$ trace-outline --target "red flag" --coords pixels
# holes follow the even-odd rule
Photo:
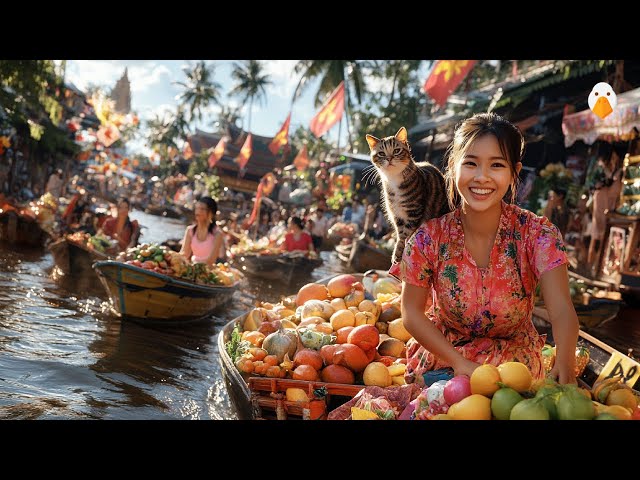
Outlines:
[[[247,222],[242,226],[247,229],[252,225],[256,218],[259,207],[261,203],[261,199],[264,187],[262,180],[258,186],[253,209],[250,217]]]
[[[213,168],[222,157],[224,153],[226,146],[226,137],[222,137],[216,146],[211,154],[208,159],[208,164],[210,168]]]
[[[282,147],[288,143],[288,135],[290,123],[291,116],[291,112],[290,112],[278,133],[274,136],[268,147],[271,152],[276,156],[281,147]]]
[[[310,162],[308,155],[307,147],[308,146],[304,145],[295,158],[293,164],[298,171],[304,171],[308,166]]]
[[[189,143],[187,142],[185,147],[183,151],[183,157],[187,160],[188,160],[193,156],[193,152],[191,148]]]
[[[243,170],[248,162],[252,154],[252,135],[249,133],[240,151],[239,155],[235,158],[235,162],[239,165],[241,171]]]
[[[315,136],[319,138],[329,130],[334,125],[339,121],[343,114],[344,110],[344,96],[345,96],[344,81],[343,80],[332,93],[319,112],[312,118],[310,125],[310,129]]]
[[[423,88],[427,94],[433,98],[435,102],[442,106],[446,104],[447,99],[453,92],[466,76],[475,64],[477,60],[438,60],[433,68],[430,75],[425,83]]]

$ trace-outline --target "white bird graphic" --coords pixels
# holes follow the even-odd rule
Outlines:
[[[598,82],[593,88],[588,98],[588,103],[589,107],[599,118],[603,119],[609,115],[617,105],[617,97],[611,86],[605,82]]]

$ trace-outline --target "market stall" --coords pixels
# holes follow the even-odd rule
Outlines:
[[[563,117],[562,128],[565,138],[565,146],[569,147],[579,140],[591,146],[597,139],[608,142],[628,142],[623,169],[623,186],[617,208],[607,213],[607,225],[602,245],[600,257],[597,262],[597,277],[612,283],[624,293],[640,294],[640,158],[637,139],[640,128],[640,87],[617,96],[617,106],[611,114],[602,120],[590,110],[585,110]]]

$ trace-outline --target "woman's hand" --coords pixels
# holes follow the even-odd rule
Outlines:
[[[454,372],[454,376],[462,375],[466,375],[470,377],[475,369],[481,365],[468,359],[462,357],[454,366],[453,364]]]
[[[569,366],[569,368],[560,365],[560,362],[556,362],[554,366],[551,371],[547,375],[547,377],[556,380],[561,384],[577,384],[577,380],[575,376],[575,370]]]

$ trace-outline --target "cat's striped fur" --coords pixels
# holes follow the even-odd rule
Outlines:
[[[439,169],[429,162],[415,162],[408,143],[406,129],[402,127],[395,135],[379,139],[367,133],[366,138],[371,150],[371,160],[379,174],[383,186],[385,213],[390,222],[394,225],[396,233],[396,243],[393,254],[392,263],[398,263],[401,259],[406,241],[420,225],[428,219],[440,216],[450,211],[448,203],[444,178]]]

